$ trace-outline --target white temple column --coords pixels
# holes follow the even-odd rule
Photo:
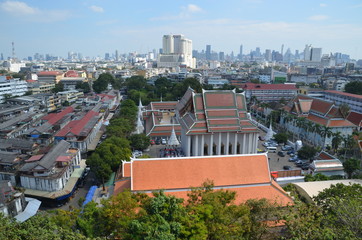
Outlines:
[[[259,133],[256,133],[256,137],[254,139],[255,144],[254,153],[257,153],[258,143]]]
[[[200,156],[204,156],[204,146],[205,148],[204,144],[205,146],[204,139],[204,135],[202,135],[201,138],[201,142],[200,147],[201,145],[200,149],[201,153],[200,151]]]
[[[200,154],[200,148],[198,143],[199,137],[199,135],[196,135],[195,137],[195,141],[193,142],[195,142],[193,150],[194,154],[192,155],[196,156],[199,156]]]
[[[237,154],[237,138],[238,134],[236,133],[235,132],[234,137],[233,152],[233,154]]]
[[[213,154],[213,142],[214,134],[212,134],[210,135],[210,139],[209,150],[208,148],[209,152],[209,155],[212,156]]]
[[[227,132],[226,141],[226,146],[224,148],[225,153],[223,154],[228,155],[229,155],[229,132]]]
[[[242,149],[243,150],[239,152],[242,154],[246,154],[247,153],[246,150],[246,133],[243,133]]]
[[[191,141],[191,136],[187,136],[187,143],[186,152],[186,156],[190,156]]]
[[[217,155],[221,155],[221,133],[218,133],[218,137],[217,150]]]

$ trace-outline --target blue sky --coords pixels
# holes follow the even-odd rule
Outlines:
[[[212,45],[212,50],[237,53],[240,45],[244,45],[244,53],[259,46],[263,52],[267,49],[280,50],[282,44],[293,52],[297,49],[301,51],[306,44],[323,48],[323,53],[336,52],[345,53],[356,59],[362,59],[362,0],[327,0],[323,1],[307,0],[223,0],[196,0],[192,1],[176,0],[136,0],[132,1],[118,0],[25,0],[21,1],[5,0],[0,0],[0,20],[2,24],[2,31],[0,35],[0,52],[7,56],[11,56],[11,42],[15,41],[16,55],[21,58],[33,55],[37,52],[43,54],[47,53],[66,57],[68,51],[80,52],[85,56],[104,56],[105,52],[113,53],[117,48],[120,53],[129,52],[138,52],[143,53],[162,47],[162,35],[167,34],[183,34],[193,41],[193,48],[199,50],[205,49],[206,44]]]

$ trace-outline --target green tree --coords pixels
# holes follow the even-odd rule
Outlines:
[[[133,76],[127,79],[126,78],[125,85],[127,86],[127,90],[129,91],[133,89],[136,90],[141,90],[146,88],[147,83],[146,79],[142,76]]]
[[[342,137],[341,132],[337,132],[333,134],[332,143],[332,148],[334,149],[335,153],[338,149],[343,140],[343,135]]]
[[[300,150],[299,148],[298,155],[298,157],[302,159],[305,159],[312,160],[312,158],[316,155],[317,151],[317,149],[313,147],[306,145],[307,146],[303,146]]]
[[[103,189],[105,188],[104,184],[109,178],[109,177],[111,174],[112,173],[111,166],[105,162],[103,160],[98,153],[94,152],[86,161],[87,165],[89,165],[96,176],[102,183],[103,187]]]
[[[150,137],[146,136],[146,135],[142,133],[140,134],[134,134],[129,137],[131,147],[136,150],[143,150],[149,147],[150,143]]]
[[[166,96],[167,93],[171,92],[173,85],[174,85],[170,79],[163,77],[161,77],[156,80],[154,84],[157,95],[158,96],[160,97],[162,95],[163,97]]]
[[[321,207],[325,216],[328,216],[326,223],[334,227],[339,236],[345,236],[347,237],[338,239],[362,239],[362,197],[362,186],[359,184],[354,184],[346,185],[340,183],[333,185],[329,188],[325,189],[316,196],[314,200],[319,207]]]
[[[330,127],[326,126],[322,126],[319,133],[320,133],[321,137],[322,137],[323,141],[322,149],[324,149],[326,140],[327,136],[328,138],[332,136],[333,132],[332,132]]]
[[[52,90],[53,93],[56,93],[64,91],[64,85],[63,84],[59,82],[60,83],[55,84],[55,86]]]
[[[90,91],[90,87],[88,82],[78,82],[75,87],[76,89],[81,90],[85,93],[89,93]]]
[[[360,160],[354,158],[350,158],[346,160],[343,163],[344,170],[347,174],[349,179],[351,179],[355,171],[360,169],[360,164],[361,164]]]
[[[276,134],[275,133],[274,138],[277,142],[278,143],[282,143],[286,144],[288,140],[288,135],[285,133],[277,133],[279,134]]]
[[[110,83],[114,82],[114,77],[109,73],[103,73],[101,74],[100,74],[97,80],[93,82],[93,86],[92,84],[93,89],[96,93],[100,93],[106,90],[108,86],[108,84],[112,84]]]
[[[355,94],[362,95],[362,82],[358,81],[354,81],[347,83],[345,86],[345,92]]]

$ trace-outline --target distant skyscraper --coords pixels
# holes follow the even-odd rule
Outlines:
[[[109,53],[105,53],[105,60],[109,60],[110,58],[110,54]]]
[[[312,48],[311,51],[311,61],[315,62],[319,62],[321,61],[322,53],[322,48]]]
[[[221,61],[225,61],[225,56],[224,52],[219,52],[219,60]]]
[[[306,45],[304,51],[304,61],[310,61],[311,57],[311,45]]]
[[[195,65],[194,61],[192,57],[192,41],[186,38],[182,35],[164,35],[162,40],[163,46],[162,50],[162,54],[159,55],[158,60],[158,67],[176,67],[183,64],[187,65],[189,67],[194,67]]]
[[[268,61],[272,61],[272,54],[270,49],[266,49],[265,52],[265,60]]]
[[[118,61],[119,61],[119,57],[118,50],[116,50],[115,53],[115,60]]]
[[[211,60],[211,45],[206,45],[206,60]]]
[[[3,61],[4,60],[3,53],[1,53],[1,55],[0,60]]]
[[[240,45],[239,58],[239,60],[243,60],[243,45]]]

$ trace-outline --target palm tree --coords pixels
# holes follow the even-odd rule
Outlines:
[[[313,127],[313,131],[315,135],[314,136],[314,145],[316,145],[316,138],[317,134],[320,135],[322,126],[320,124],[316,123],[315,123]]]
[[[302,117],[298,117],[296,121],[296,125],[299,129],[298,130],[298,136],[300,139],[300,134],[302,131],[302,130],[306,128],[306,119]]]
[[[323,142],[322,149],[324,149],[327,136],[329,138],[334,133],[330,130],[333,129],[327,126],[322,126],[321,131],[320,129],[320,134],[324,140]]]
[[[346,159],[346,155],[347,149],[351,148],[353,146],[354,140],[353,135],[347,135],[343,137],[344,149],[344,159]]]
[[[309,132],[310,133],[314,131],[314,126],[313,122],[312,122],[308,120],[306,123],[306,128],[307,136],[309,136]]]
[[[334,150],[335,153],[337,151],[339,146],[342,143],[343,139],[343,135],[342,137],[341,132],[337,132],[333,134],[331,135],[333,135],[332,142],[332,147]]]

